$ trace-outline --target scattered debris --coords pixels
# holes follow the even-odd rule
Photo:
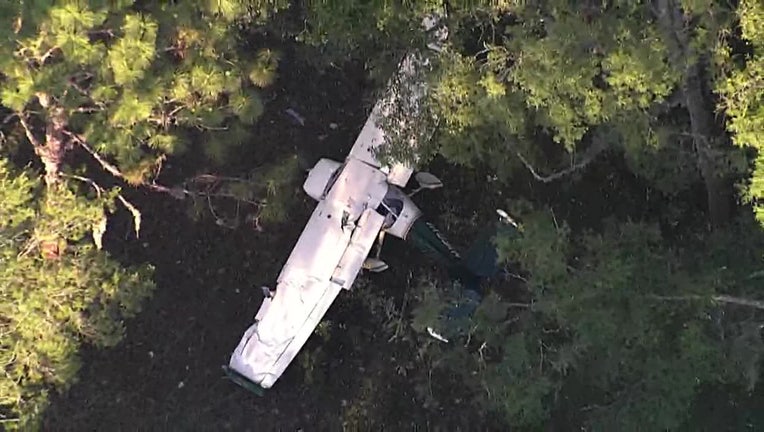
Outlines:
[[[305,119],[297,112],[293,109],[289,108],[285,110],[285,113],[289,115],[295,122],[299,123],[300,127],[305,125]]]

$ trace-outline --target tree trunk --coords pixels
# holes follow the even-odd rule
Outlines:
[[[45,171],[44,180],[49,193],[57,193],[53,190],[61,185],[61,167],[65,153],[67,149],[65,141],[66,116],[62,107],[52,104],[48,95],[41,93],[37,95],[41,106],[45,109],[47,116],[45,130],[45,139],[42,144],[34,135],[31,127],[27,122],[24,114],[19,112],[19,119],[27,137],[33,146],[35,152],[43,163]],[[38,237],[40,250],[44,259],[49,260],[59,259],[63,252],[66,242],[56,234]]]
[[[716,227],[725,225],[730,217],[731,196],[732,190],[722,175],[723,173],[717,165],[717,160],[714,143],[718,140],[713,136],[713,115],[706,106],[701,90],[700,66],[696,63],[689,67],[685,74],[683,91],[685,96],[687,108],[690,116],[691,130],[697,155],[697,165],[702,176],[706,187],[708,206],[712,224]]]
[[[65,114],[63,108],[52,104],[48,95],[44,94],[38,94],[38,99],[42,107],[46,109],[47,115],[47,119],[45,131],[45,142],[42,144],[38,142],[32,142],[35,148],[35,152],[41,160],[45,168],[45,182],[48,187],[55,187],[60,181],[60,171],[66,149],[64,133],[67,123]]]
[[[725,225],[730,218],[732,189],[725,179],[717,164],[717,141],[714,132],[714,116],[707,106],[702,90],[702,56],[693,51],[685,26],[685,18],[679,5],[673,0],[658,0],[658,19],[666,38],[673,65],[683,72],[682,93],[690,118],[691,132],[697,157],[697,165],[705,184],[707,195],[707,203],[712,225],[716,227]]]

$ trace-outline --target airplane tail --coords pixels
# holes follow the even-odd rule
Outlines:
[[[445,266],[452,278],[457,280],[463,284],[464,288],[480,292],[480,282],[481,276],[470,268],[460,254],[448,241],[445,236],[431,223],[421,218],[413,223],[408,237],[416,247],[432,259]]]
[[[460,283],[462,288],[455,300],[441,314],[446,321],[444,330],[446,334],[454,333],[455,329],[451,328],[461,319],[470,317],[482,300],[483,294],[482,281],[492,277],[503,271],[498,264],[498,254],[493,239],[498,232],[507,230],[516,231],[516,227],[505,223],[499,222],[488,227],[480,233],[467,251],[466,255],[462,256],[447,240],[434,225],[420,218],[413,224],[409,237],[414,245],[431,258],[445,266],[452,278]],[[432,335],[441,340],[448,341],[439,334],[433,335],[432,330],[428,329]]]
[[[452,277],[460,281],[466,288],[481,292],[480,285],[481,280],[490,278],[502,271],[498,263],[498,255],[493,239],[498,231],[515,230],[513,226],[503,223],[497,223],[482,230],[467,251],[464,257],[452,246],[441,232],[431,223],[420,218],[412,226],[409,236],[413,244],[428,256],[446,267]]]

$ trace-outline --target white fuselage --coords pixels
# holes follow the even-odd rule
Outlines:
[[[416,72],[429,65],[426,56],[412,53],[404,58],[400,66],[398,86],[390,86],[384,97],[376,103],[345,161],[341,163],[327,159],[320,160],[311,170],[303,186],[307,194],[317,201],[317,205],[302,232],[276,281],[276,288],[264,300],[255,317],[255,321],[246,331],[232,355],[229,364],[229,368],[264,388],[270,388],[292,361],[342,289],[350,289],[379,234],[383,231],[405,239],[412,225],[422,213],[400,189],[406,185],[413,171],[412,165],[398,163],[386,166],[377,157],[376,150],[386,142],[387,136],[380,123],[391,115],[390,108],[402,101],[416,111],[425,89]],[[424,24],[429,31],[435,24],[436,20],[427,18]],[[408,112],[401,122],[413,119],[418,112]],[[446,37],[444,32],[435,34],[440,42]],[[438,42],[428,45],[434,50],[440,49]],[[413,136],[408,144],[417,145]]]

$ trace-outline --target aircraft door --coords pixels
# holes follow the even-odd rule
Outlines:
[[[384,198],[377,211],[385,217],[384,231],[394,236],[405,240],[413,224],[422,214],[421,210],[417,207],[411,199],[396,186],[390,185]]]

